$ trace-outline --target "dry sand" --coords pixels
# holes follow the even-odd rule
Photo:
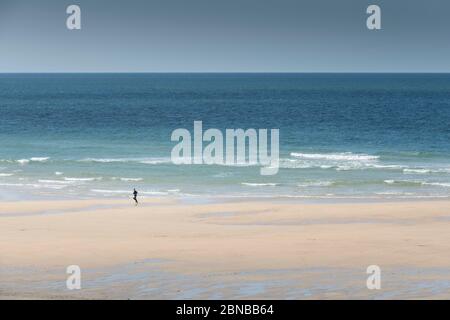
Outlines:
[[[195,204],[183,203],[176,199],[146,199],[137,208],[128,200],[88,200],[66,201],[4,202],[0,204],[0,298],[86,299],[109,298],[115,299],[192,298],[206,299],[263,298],[298,299],[309,298],[413,298],[450,298],[450,200],[358,203],[323,203],[283,202],[274,200]],[[82,290],[68,291],[65,286],[68,265],[79,265],[82,270]],[[379,265],[382,271],[382,290],[368,290],[366,286],[366,268],[370,265]]]

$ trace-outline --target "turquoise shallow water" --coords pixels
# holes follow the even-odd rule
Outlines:
[[[225,197],[348,198],[441,198],[450,196],[450,75],[446,74],[56,74],[0,75],[0,199],[45,198],[127,197],[135,186],[142,196]],[[260,176],[259,166],[187,165],[176,166],[171,162],[170,153],[175,143],[170,140],[171,132],[179,127],[193,130],[194,120],[202,120],[204,129],[249,128],[278,128],[280,132],[280,172],[273,176]]]

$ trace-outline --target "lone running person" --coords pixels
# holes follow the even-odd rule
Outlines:
[[[138,193],[136,189],[134,187],[133,196],[134,196],[133,199],[135,201],[135,205],[137,206],[139,202],[138,203],[137,197]]]

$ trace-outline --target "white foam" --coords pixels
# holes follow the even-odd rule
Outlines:
[[[91,189],[92,192],[107,194],[127,194],[131,195],[132,194],[132,190],[117,190],[99,189]],[[168,192],[156,191],[139,191],[139,194],[142,195],[168,195]]]
[[[332,161],[324,159],[304,159],[300,158],[296,159],[282,158],[279,162],[279,168],[296,169],[315,169],[315,168],[327,170],[330,169],[334,169],[337,171],[364,170],[372,170],[376,169],[385,170],[400,170],[406,167],[402,165],[384,164],[380,164],[376,161],[356,161],[352,160],[346,161],[340,161],[336,160]]]
[[[0,173],[0,177],[9,177],[14,175],[15,174],[9,173]]]
[[[418,174],[437,173],[450,173],[450,168],[428,168],[407,168],[403,170],[403,173],[408,174]]]
[[[31,160],[29,161],[38,162],[44,162],[50,159],[49,157],[33,157],[29,159]]]
[[[138,161],[143,164],[154,165],[169,163],[171,163],[172,162],[170,158],[155,158],[151,159],[144,160]]]
[[[381,164],[366,164],[366,166],[379,169],[401,169],[405,167],[406,166],[400,165],[391,165],[385,164],[387,165]]]
[[[297,184],[298,187],[326,187],[331,186],[335,183],[332,181],[310,181],[312,182],[308,182]]]
[[[284,158],[280,159],[280,168],[299,169],[334,169],[337,171],[364,170],[372,170],[376,169],[387,170],[400,170],[406,167],[404,165],[396,164],[385,164],[379,162],[380,157],[375,155],[360,153],[357,154],[349,152],[339,153],[298,153],[294,152],[290,154],[292,158]]]
[[[67,181],[74,181],[87,182],[91,181],[102,180],[102,178],[101,177],[93,178],[76,178],[64,177],[64,180]]]
[[[28,187],[40,189],[62,189],[68,186],[65,185],[61,185],[43,184],[29,183],[25,184],[19,183],[2,183],[0,186],[22,187]]]
[[[0,186],[24,186],[24,184],[12,183],[0,183]]]
[[[88,158],[84,158],[86,159],[77,160],[80,162],[95,162],[104,163],[121,162],[128,162],[128,160],[126,159],[108,159]]]
[[[379,195],[383,195],[400,196],[409,196],[414,195],[414,193],[402,192],[391,191],[387,191],[385,192],[376,192],[375,194]]]
[[[305,169],[316,168],[320,166],[320,164],[314,163],[310,161],[301,160],[297,159],[281,158],[279,161],[279,167],[281,168],[296,169]]]
[[[18,163],[22,165],[23,165],[27,164],[31,161],[27,159],[21,159],[16,161],[18,162]]]
[[[87,162],[108,163],[127,163],[132,162],[145,164],[154,165],[166,163],[171,163],[171,159],[169,158],[85,158],[77,161],[82,162]]]
[[[240,184],[242,184],[242,185],[254,187],[271,186],[276,186],[279,184],[277,183],[248,183],[244,182]]]
[[[32,162],[44,162],[50,159],[50,157],[32,157],[28,159],[20,159],[15,161],[21,165],[24,165],[29,163]]]
[[[399,170],[405,167],[401,165],[400,165],[378,164],[374,162],[363,162],[349,161],[349,162],[343,165],[339,165],[336,167],[336,171],[340,171],[359,170],[378,169],[395,170]]]
[[[143,181],[143,178],[120,178],[121,181],[125,181],[126,182],[131,181],[135,181],[135,182],[139,181]]]
[[[141,191],[140,194],[149,195],[168,195],[168,192],[156,191]]]
[[[416,185],[425,185],[429,184],[429,183],[425,181],[415,180],[384,180],[385,183],[390,184],[399,184]]]
[[[291,153],[291,156],[298,158],[309,159],[321,160],[344,161],[373,161],[379,159],[379,156],[375,156],[366,154],[355,154],[350,152],[342,153],[331,153],[323,154],[319,153],[315,154],[305,153],[297,153],[293,152],[295,153]]]
[[[446,183],[432,182],[422,182],[422,185],[438,186],[443,187],[450,187],[450,183]]]
[[[426,174],[431,172],[431,170],[427,169],[405,169],[404,168],[403,173],[408,174]]]
[[[63,175],[63,172],[55,172],[55,175]]]
[[[350,166],[346,165],[344,166],[338,166],[336,169],[336,171],[348,171],[354,169],[358,169],[361,167]]]

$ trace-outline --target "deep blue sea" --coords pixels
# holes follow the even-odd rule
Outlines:
[[[354,199],[450,197],[450,74],[13,74],[2,74],[0,78],[0,199],[9,200],[28,198],[53,198],[128,197],[134,187],[144,196],[217,197],[264,197]],[[172,131],[178,128],[193,130],[194,120],[203,120],[203,127],[221,129],[276,128],[280,129],[280,169],[277,175],[262,177],[258,166],[174,165],[169,157],[175,143],[170,140]]]

